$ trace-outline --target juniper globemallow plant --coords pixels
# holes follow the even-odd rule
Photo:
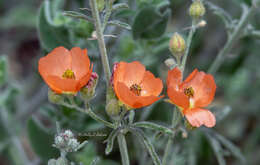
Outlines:
[[[63,47],[57,47],[51,52],[46,56],[41,58],[39,61],[38,69],[40,74],[44,80],[53,91],[58,94],[68,93],[73,94],[77,93],[81,88],[87,84],[91,76],[93,65],[89,64],[91,63],[87,54],[87,49],[82,50],[81,48],[77,47],[72,48],[70,51]]]
[[[168,70],[167,85],[167,92],[171,102],[177,106],[190,124],[194,127],[199,127],[203,125],[207,127],[211,127],[215,126],[216,122],[215,117],[212,112],[203,108],[210,104],[214,98],[216,89],[216,85],[213,76],[209,74],[203,72],[199,72],[196,68],[183,82],[182,79],[182,71],[177,67],[169,71]]]
[[[114,67],[113,80],[113,85],[115,93],[119,100],[126,105],[132,108],[139,108],[150,105],[151,104],[157,101],[164,96],[159,96],[163,88],[163,84],[161,79],[155,77],[150,71],[146,71],[145,66],[140,63],[141,62],[135,61],[130,63],[122,62],[116,64],[116,67]]]

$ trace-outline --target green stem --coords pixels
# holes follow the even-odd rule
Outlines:
[[[107,0],[106,3],[106,12],[103,23],[102,28],[102,32],[104,32],[109,19],[112,13],[113,5],[113,1],[111,0]]]
[[[119,133],[118,138],[117,137],[118,141],[119,147],[121,155],[122,163],[122,165],[130,165],[128,154],[127,143],[126,145],[125,135],[121,133]]]
[[[226,56],[230,51],[234,43],[239,37],[242,33],[244,28],[248,23],[248,21],[250,17],[254,12],[254,7],[251,7],[248,11],[247,7],[244,7],[243,13],[240,20],[238,24],[230,36],[227,42],[224,47],[219,53],[211,66],[208,71],[208,73],[215,74],[220,67],[222,63],[223,63]]]
[[[162,165],[166,165],[167,164],[167,160],[170,153],[171,146],[172,146],[176,131],[175,131],[173,135],[169,137],[166,147],[162,162]],[[174,109],[172,121],[172,127],[175,128],[179,122],[181,115],[180,117],[180,113],[177,107],[174,108]]]
[[[92,118],[97,121],[102,123],[106,126],[111,128],[115,128],[115,126],[111,123],[104,120],[100,117],[95,114],[90,108],[86,108],[86,110],[77,106],[78,105],[72,105],[65,102],[64,102],[60,104],[69,108],[75,109],[83,113],[86,113],[87,114]]]
[[[92,14],[94,21],[97,37],[98,42],[101,55],[101,58],[104,71],[106,77],[106,81],[107,87],[109,86],[109,82],[111,75],[107,53],[107,52],[104,40],[103,31],[101,24],[100,19],[98,8],[96,0],[90,0],[90,3]]]
[[[193,36],[196,31],[196,27],[194,19],[192,22],[192,26],[189,32],[189,35],[187,41],[187,45],[184,55],[182,59],[181,68],[182,72],[184,72],[185,67],[188,55],[190,50],[191,44],[193,37]]]

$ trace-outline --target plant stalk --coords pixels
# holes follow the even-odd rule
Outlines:
[[[119,133],[118,138],[117,137],[118,141],[119,147],[121,155],[122,163],[122,165],[130,165],[128,154],[127,143],[126,145],[125,135],[121,133]]]
[[[167,163],[168,155],[169,157],[171,147],[173,143],[176,132],[177,131],[175,131],[172,136],[169,137],[166,147],[162,162],[162,165],[166,165]],[[175,128],[179,122],[181,115],[180,117],[180,113],[177,107],[174,108],[174,109],[172,121],[172,128]]]
[[[249,9],[248,10],[245,6],[243,12],[243,13],[240,20],[238,24],[228,39],[228,40],[224,47],[219,53],[211,66],[208,71],[208,73],[213,74],[215,74],[220,67],[222,63],[223,63],[225,58],[230,51],[234,43],[239,37],[242,33],[244,28],[245,28],[248,23],[248,21],[250,17],[254,12],[254,7],[252,7]]]
[[[193,37],[194,33],[195,35],[196,29],[195,20],[192,21],[192,26],[189,32],[188,38],[187,41],[187,45],[184,55],[182,59],[181,68],[182,72],[184,72],[185,67],[188,55],[190,50],[191,44]]]
[[[92,14],[94,21],[96,31],[98,43],[101,55],[101,58],[104,71],[106,78],[106,82],[108,88],[109,86],[109,82],[111,75],[107,53],[107,52],[104,39],[103,30],[100,19],[98,8],[96,0],[90,0],[90,5],[92,13]]]

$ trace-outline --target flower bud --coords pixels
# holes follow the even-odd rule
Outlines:
[[[59,149],[66,152],[73,152],[77,150],[80,144],[74,136],[74,134],[69,130],[65,130],[64,132],[60,133],[59,134],[55,136],[55,142],[54,146]]]
[[[56,104],[58,104],[63,101],[64,97],[63,95],[58,94],[54,92],[50,89],[49,88],[48,94],[48,98],[49,102]]]
[[[98,81],[98,77],[99,77],[97,73],[96,72],[92,72],[91,75],[90,79],[85,87],[84,87],[80,90],[80,94],[82,99],[91,100],[95,95],[95,91]]]
[[[197,19],[203,16],[204,15],[206,10],[203,4],[200,0],[195,0],[191,5],[189,10],[189,14],[192,18]]]
[[[186,49],[186,45],[185,41],[182,36],[177,33],[174,33],[174,34],[171,39],[169,44],[169,48],[173,55],[178,59],[180,59],[183,55]]]
[[[106,106],[106,112],[111,118],[115,119],[115,120],[119,118],[120,114],[120,107],[117,99],[111,99]]]
[[[74,139],[70,139],[68,142],[68,147],[70,150],[71,151],[76,151],[78,147],[80,144],[77,140],[73,138]]]

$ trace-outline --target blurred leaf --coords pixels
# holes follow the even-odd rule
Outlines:
[[[229,151],[236,157],[241,161],[241,163],[245,164],[246,161],[245,158],[238,147],[234,145],[234,144],[223,136],[215,132],[214,131],[215,136]]]
[[[32,118],[28,121],[27,126],[28,135],[30,142],[30,143],[33,149],[38,156],[45,161],[49,160],[49,159],[58,157],[59,155],[59,153],[57,149],[53,147],[52,146],[52,145],[54,141],[54,136],[48,133],[47,130],[44,129],[37,120]]]
[[[6,84],[7,78],[7,60],[6,56],[0,56],[0,86],[2,86],[5,82]]]
[[[1,28],[7,29],[17,27],[24,27],[35,28],[36,24],[36,22],[37,18],[35,14],[35,10],[31,7],[27,6],[17,6],[8,11],[5,15],[1,17],[0,22],[1,22],[0,27]]]
[[[97,152],[94,144],[90,142],[91,143],[88,143],[86,147],[82,151],[77,153],[76,155],[75,153],[75,157],[78,163],[79,162],[80,162],[85,165],[89,165],[94,162],[92,161],[95,160],[97,157]],[[95,164],[98,165],[119,165],[115,162],[110,160],[100,160]]]
[[[113,11],[115,11],[121,9],[128,9],[129,7],[127,3],[120,3],[113,5],[112,10]]]
[[[143,8],[137,15],[135,18],[132,28],[133,30],[133,37],[136,39],[140,38],[149,39],[157,38],[161,36],[165,32],[169,16],[170,16],[170,10],[168,9],[162,14],[158,11],[157,11],[155,7],[151,6],[149,7]]]
[[[249,6],[253,5],[252,4],[252,0],[233,0],[234,2],[239,3],[243,3],[248,5]]]
[[[50,51],[55,48],[59,46],[63,46],[67,48],[71,48],[72,46],[69,39],[69,33],[67,29],[62,25],[58,25],[54,23],[52,18],[51,17],[52,14],[50,8],[51,3],[47,0],[42,3],[42,4],[39,11],[37,29],[41,44],[45,50]]]
[[[131,26],[129,24],[116,20],[112,20],[114,21],[110,21],[109,20],[108,25],[113,25],[129,30],[131,30]]]
[[[223,151],[221,146],[219,142],[213,137],[207,134],[206,137],[207,135],[208,141],[209,141],[214,152],[218,161],[219,165],[226,165],[226,163],[223,155]]]

